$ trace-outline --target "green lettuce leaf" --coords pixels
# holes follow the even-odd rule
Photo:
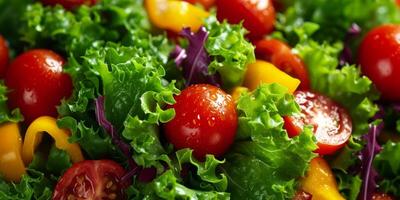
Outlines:
[[[400,197],[400,188],[398,187],[400,184],[400,143],[396,143],[390,141],[381,147],[384,149],[375,157],[374,161],[374,165],[378,173],[382,179],[379,183],[379,190],[395,195],[396,197]]]
[[[222,192],[226,191],[228,182],[225,174],[221,172],[217,176],[216,172],[219,166],[223,164],[225,160],[221,161],[216,159],[213,155],[207,155],[205,161],[201,162],[196,159],[193,154],[193,150],[189,149],[181,149],[176,152],[177,164],[178,164],[177,169],[178,172],[182,171],[185,164],[189,164],[195,167],[196,175],[191,176],[187,183],[193,188],[204,190],[213,190]]]
[[[292,0],[291,4],[284,14],[278,15],[278,23],[276,24],[276,28],[284,33],[286,38],[293,43],[297,39],[294,33],[295,29],[302,26],[307,22],[312,22],[319,25],[320,29],[313,35],[311,37],[319,41],[326,41],[330,42],[343,41],[346,33],[352,23],[357,23],[365,32],[377,25],[388,23],[400,23],[400,13],[398,8],[393,0],[326,0],[300,1]]]
[[[8,90],[3,81],[1,79],[0,84],[0,124],[7,122],[16,122],[23,121],[23,117],[18,108],[15,109],[10,112],[7,103],[8,98],[7,96]]]
[[[251,63],[255,61],[254,48],[251,43],[244,38],[246,32],[241,24],[236,25],[232,25],[226,22],[218,22],[215,17],[211,17],[206,20],[205,27],[209,31],[209,35],[205,45],[206,50],[212,59],[212,61],[209,66],[209,72],[212,73],[219,72],[223,82],[223,86],[228,89],[241,84],[245,75],[247,64]]]
[[[47,179],[43,173],[32,169],[29,169],[27,175],[24,175],[19,183],[11,183],[11,184],[0,178],[0,199],[5,200],[50,200],[52,196],[52,187],[53,189],[52,182],[48,179]]]
[[[341,171],[334,171],[334,173],[338,180],[338,188],[341,193],[349,200],[357,200],[359,195],[362,183],[362,180],[359,175],[355,175],[351,174]]]
[[[21,36],[21,41],[25,42],[25,46],[29,48],[36,47],[49,48],[61,53],[69,55],[75,55],[78,60],[85,52],[85,50],[93,46],[94,41],[112,41],[117,42],[122,40],[131,29],[149,29],[149,23],[146,14],[142,8],[142,0],[136,0],[132,1],[128,0],[102,0],[92,7],[82,6],[72,12],[66,10],[60,6],[50,7],[45,7],[38,3],[29,5],[26,9],[19,25],[19,32]]]
[[[229,199],[229,194],[227,193],[215,191],[207,191],[197,190],[191,189],[181,184],[174,174],[172,170],[168,170],[149,183],[141,186],[140,188],[136,189],[131,188],[130,199],[176,199],[199,200],[220,200]]]
[[[224,171],[229,180],[228,190],[232,195],[232,199],[289,199],[293,197],[297,189],[298,184],[297,179],[304,176],[310,161],[315,155],[313,152],[316,148],[315,140],[311,129],[307,127],[299,136],[293,138],[289,138],[283,126],[284,123],[282,115],[290,115],[294,113],[299,112],[299,108],[291,95],[287,94],[287,89],[277,84],[264,85],[264,84],[251,93],[243,95],[238,101],[239,121],[239,132],[237,140],[229,152],[226,156],[226,162],[223,166]]]

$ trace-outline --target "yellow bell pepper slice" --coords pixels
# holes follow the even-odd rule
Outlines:
[[[18,182],[22,176],[22,175],[26,173],[25,167],[23,161],[21,157],[22,141],[18,125],[17,123],[10,123],[12,122],[0,125],[0,173],[6,180],[11,181]]]
[[[233,100],[236,102],[238,101],[240,97],[243,93],[248,91],[248,88],[239,86],[237,87],[236,87],[232,90],[231,95]]]
[[[22,156],[24,161],[27,165],[32,161],[36,147],[38,146],[41,141],[44,132],[48,133],[55,141],[55,146],[59,149],[65,150],[69,155],[73,163],[75,163],[84,160],[81,150],[78,144],[69,142],[68,139],[70,135],[69,131],[65,129],[61,129],[57,126],[55,118],[50,117],[46,116],[42,116],[33,121],[29,126],[26,133],[24,140]]]
[[[144,4],[148,14],[150,20],[156,27],[173,31],[178,33],[183,29],[181,28],[190,27],[193,32],[195,32],[202,26],[205,19],[209,14],[208,12],[187,2],[175,0],[145,0]]]
[[[288,93],[293,93],[297,88],[300,84],[300,80],[292,77],[279,69],[270,63],[265,61],[257,60],[256,62],[249,65],[246,72],[244,81],[243,85],[251,90],[255,89],[262,83],[278,83],[288,88]]]
[[[301,184],[301,189],[311,194],[313,200],[345,200],[339,192],[335,178],[327,162],[323,158],[317,157],[312,160],[306,177],[302,179]]]

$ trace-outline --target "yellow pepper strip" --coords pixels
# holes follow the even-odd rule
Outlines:
[[[333,174],[327,162],[323,158],[317,157],[312,160],[307,175],[301,182],[301,189],[311,194],[313,200],[346,200],[341,195],[338,190],[337,184]]]
[[[61,129],[57,126],[55,118],[50,117],[46,116],[42,116],[33,121],[28,128],[24,139],[22,156],[24,161],[27,165],[32,161],[36,147],[38,146],[41,141],[44,132],[48,133],[55,141],[55,146],[59,149],[65,150],[69,155],[73,163],[75,163],[84,160],[81,150],[78,144],[69,142],[68,139],[70,135],[69,131],[65,129]]]
[[[288,93],[292,93],[296,90],[300,83],[300,80],[292,77],[279,69],[272,64],[268,62],[257,60],[256,62],[249,65],[248,66],[245,77],[243,85],[251,90],[256,89],[260,83],[278,83],[288,88]]]
[[[0,173],[6,180],[11,181],[18,182],[22,176],[22,175],[26,173],[25,167],[21,157],[22,142],[20,132],[17,123],[7,123],[0,125]]]
[[[156,27],[173,31],[178,33],[183,29],[181,28],[190,27],[193,32],[195,32],[202,26],[205,18],[210,14],[204,10],[189,3],[183,1],[173,0],[145,0],[145,7],[147,11],[150,20]]]
[[[239,86],[237,87],[236,87],[232,90],[231,94],[232,98],[234,101],[235,102],[237,102],[240,97],[244,92],[248,91],[248,88]]]

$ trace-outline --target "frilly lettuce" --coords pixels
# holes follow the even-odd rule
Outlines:
[[[205,47],[208,53],[211,58],[211,62],[209,66],[209,72],[212,73],[218,72],[221,76],[224,88],[228,88],[228,89],[241,84],[246,70],[247,64],[251,63],[255,61],[254,48],[252,44],[245,39],[244,35],[246,31],[241,24],[236,25],[232,25],[226,22],[218,22],[215,17],[210,17],[205,21],[205,26],[209,34]]]
[[[396,196],[396,197],[400,197],[400,188],[398,187],[400,184],[400,143],[397,143],[389,141],[384,145],[382,146],[382,150],[376,157],[374,161],[374,165],[379,174],[381,178],[379,184],[379,189],[385,192],[390,193]]]
[[[282,115],[290,115],[299,112],[299,107],[295,102],[293,96],[289,95],[285,87],[275,84],[263,85],[251,93],[243,95],[238,101],[237,107],[239,112],[239,132],[236,141],[226,157],[226,162],[223,166],[224,171],[229,180],[228,191],[231,192],[233,199],[287,199],[292,198],[296,191],[298,184],[298,178],[304,176],[310,161],[315,155],[313,152],[316,148],[315,140],[311,129],[307,128],[298,136],[293,138],[289,138],[283,126],[284,123]]]
[[[15,109],[11,111],[8,108],[7,101],[8,97],[7,96],[8,90],[3,81],[0,81],[0,125],[1,123],[10,122],[16,122],[23,121],[23,117],[18,108]]]

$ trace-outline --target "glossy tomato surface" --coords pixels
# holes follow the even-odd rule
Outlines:
[[[285,43],[275,39],[264,39],[257,42],[255,50],[256,56],[259,59],[265,60],[271,63],[276,66],[280,69],[293,77],[300,79],[301,82],[299,88],[301,90],[310,90],[310,83],[307,70],[305,65],[301,58],[297,55],[292,52],[290,47]]]
[[[383,99],[394,101],[400,101],[400,25],[383,25],[373,29],[369,32],[367,34],[363,40],[359,48],[359,62],[362,72],[371,79],[381,93]]]
[[[243,20],[243,26],[250,32],[248,36],[252,39],[262,38],[265,35],[273,31],[274,26],[275,22],[275,10],[272,4],[271,0],[216,0],[217,12],[217,17],[220,22],[225,19],[229,22],[235,24],[239,23]]]
[[[176,115],[174,119],[165,124],[164,128],[166,136],[169,142],[173,144],[176,149],[189,148],[193,149],[195,157],[202,159],[207,154],[212,154],[218,156],[223,155],[228,149],[233,142],[236,133],[237,125],[237,116],[235,104],[231,97],[222,90],[214,86],[205,84],[193,85],[183,90],[180,95],[175,97],[176,103],[172,106],[175,110]]]
[[[4,38],[0,35],[0,78],[3,78],[5,74],[7,68],[9,57],[9,52],[7,44]]]
[[[58,4],[63,6],[64,8],[69,9],[73,9],[82,5],[85,5],[90,6],[96,4],[97,0],[41,0],[42,3],[46,5],[54,6]]]
[[[124,169],[120,165],[113,161],[109,160],[87,160],[75,164],[65,172],[58,182],[55,188],[52,199],[55,200],[83,199],[90,200],[120,200],[126,198],[124,190],[128,184],[122,182],[121,179],[126,173]]]
[[[8,103],[11,108],[20,108],[21,112],[25,118],[25,122],[28,123],[41,116],[47,115],[48,116],[57,117],[57,113],[56,106],[60,104],[61,100],[70,96],[73,88],[71,79],[68,74],[63,73],[64,60],[57,54],[49,50],[37,49],[28,51],[18,56],[10,65],[5,78],[5,84],[10,90]]]
[[[372,196],[372,200],[393,200],[395,199],[391,196],[387,194],[383,193],[374,193]]]
[[[294,94],[295,100],[299,105],[301,109],[301,114],[288,117],[284,117],[285,123],[285,127],[290,137],[298,136],[305,125],[309,125],[313,126],[313,131],[317,141],[318,148],[316,152],[322,155],[331,154],[343,147],[350,137],[352,129],[352,124],[351,119],[346,110],[327,97],[319,94],[308,91],[296,91]]]

